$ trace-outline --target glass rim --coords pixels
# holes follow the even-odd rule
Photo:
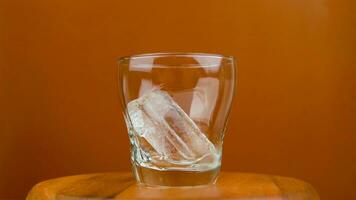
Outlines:
[[[235,57],[234,56],[226,55],[211,53],[191,52],[159,52],[155,53],[149,53],[135,54],[127,56],[124,56],[117,58],[118,63],[119,62],[123,62],[132,59],[148,58],[167,57],[173,56],[178,57],[190,57],[195,56],[211,58],[220,58],[230,60],[234,62],[236,61]]]

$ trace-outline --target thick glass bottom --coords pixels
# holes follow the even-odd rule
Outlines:
[[[221,167],[218,167],[204,171],[197,171],[175,170],[160,170],[142,167],[143,166],[133,165],[133,172],[136,179],[138,183],[143,184],[147,186],[192,186],[205,185],[214,184],[216,181]]]

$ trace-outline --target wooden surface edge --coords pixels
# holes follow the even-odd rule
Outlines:
[[[86,199],[92,194],[96,194],[103,199],[137,199],[149,193],[153,199],[162,199],[161,196],[168,195],[177,194],[177,199],[186,199],[183,197],[193,191],[197,192],[206,191],[204,198],[209,197],[210,189],[206,190],[194,189],[190,191],[185,191],[180,188],[172,188],[168,191],[152,190],[137,185],[130,172],[115,172],[111,173],[102,173],[75,175],[52,179],[41,182],[32,187],[25,200],[50,200],[65,199],[70,196]],[[219,194],[222,194],[221,199],[250,199],[248,196],[244,198],[244,193],[253,192],[255,188],[250,188],[246,186],[250,183],[261,182],[256,185],[261,187],[256,189],[259,191],[266,190],[267,195],[267,199],[310,200],[321,200],[315,189],[308,183],[302,180],[294,178],[251,173],[222,172],[220,177],[221,179],[214,187],[219,188],[219,192],[211,199],[220,199]],[[266,187],[262,184],[267,183]],[[261,200],[266,198],[257,198]]]

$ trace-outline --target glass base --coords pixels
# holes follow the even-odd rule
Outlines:
[[[205,171],[195,171],[173,170],[157,170],[143,167],[137,165],[133,165],[133,172],[136,179],[138,183],[148,186],[192,186],[205,185],[214,184],[216,181],[220,171],[220,167]]]

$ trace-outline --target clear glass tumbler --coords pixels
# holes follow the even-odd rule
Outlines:
[[[133,173],[138,183],[153,186],[186,186],[214,184],[220,171],[223,139],[230,109],[233,100],[236,82],[236,70],[234,57],[213,54],[195,53],[156,53],[154,54],[143,54],[119,58],[118,62],[119,68],[119,87],[124,114],[131,145],[131,156]]]

